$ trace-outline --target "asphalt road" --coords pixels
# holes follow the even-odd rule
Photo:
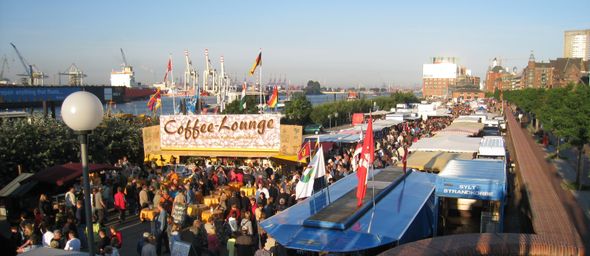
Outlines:
[[[127,216],[125,222],[121,224],[118,222],[116,214],[111,213],[109,216],[109,221],[106,225],[107,228],[111,226],[111,225],[115,225],[120,232],[121,230],[123,243],[122,247],[119,251],[120,255],[128,256],[137,255],[136,248],[137,243],[142,236],[144,232],[150,232],[150,222],[148,221],[141,223],[137,215]]]

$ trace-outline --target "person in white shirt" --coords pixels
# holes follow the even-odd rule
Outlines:
[[[76,204],[77,200],[75,194],[75,188],[73,187],[71,187],[69,191],[65,194],[65,204],[67,208],[74,208]]]
[[[66,243],[64,250],[71,251],[80,251],[81,245],[80,239],[76,238],[75,232],[72,230],[73,231],[69,231],[68,236],[69,240]]]
[[[50,247],[50,244],[52,240],[54,237],[54,233],[45,227],[43,223],[40,228],[44,232],[42,236],[42,245],[45,247]]]

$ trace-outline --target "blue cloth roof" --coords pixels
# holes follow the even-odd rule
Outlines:
[[[441,197],[446,197],[465,198],[483,200],[498,200],[503,201],[507,191],[506,182],[506,175],[505,162],[502,160],[477,159],[473,160],[459,160],[455,159],[448,162],[444,169],[440,172],[436,180],[436,196]]]
[[[261,222],[261,227],[279,243],[289,248],[311,251],[348,252],[363,250],[397,242],[404,241],[409,238],[423,238],[431,235],[432,229],[423,226],[432,227],[434,221],[432,216],[435,175],[426,173],[411,172],[380,200],[376,204],[375,209],[371,208],[346,229],[341,230],[304,226],[304,221],[316,213],[328,204],[328,190],[324,189],[305,200]],[[357,177],[353,174],[345,177],[329,187],[330,201],[334,201],[357,187]],[[371,193],[371,188],[367,187],[367,193]],[[374,174],[378,173],[383,170],[375,170]],[[372,174],[368,175],[370,182]]]

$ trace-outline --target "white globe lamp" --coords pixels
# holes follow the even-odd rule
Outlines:
[[[100,124],[103,118],[104,113],[102,104],[98,98],[93,94],[85,91],[80,91],[71,94],[67,97],[62,104],[61,111],[61,115],[66,125],[75,131],[78,136],[79,141],[81,145],[80,150],[82,170],[83,172],[84,194],[85,221],[87,232],[87,238],[89,255],[96,255],[93,232],[93,226],[90,199],[91,192],[90,188],[88,168],[88,150],[87,143],[88,134]]]

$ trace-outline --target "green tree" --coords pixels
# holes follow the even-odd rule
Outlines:
[[[314,106],[310,115],[311,121],[316,124],[321,124],[325,127],[328,127],[331,120],[333,123],[335,118],[338,124],[342,124],[346,122],[350,122],[350,113],[365,113],[370,111],[373,106],[373,102],[375,102],[379,109],[383,109],[388,110],[399,103],[409,103],[418,102],[417,97],[411,93],[395,93],[388,96],[382,96],[369,99],[361,98],[360,100],[348,101],[341,101],[325,103],[320,105]],[[338,117],[334,118],[334,113],[338,113]],[[333,118],[328,118],[329,115]]]
[[[567,139],[567,143],[576,148],[578,152],[577,163],[577,168],[576,183],[578,186],[578,190],[582,188],[581,180],[584,151],[584,145],[590,143],[590,103],[588,100],[590,97],[590,88],[581,84],[577,86],[573,87],[569,94],[568,93],[564,102],[569,113],[565,115],[563,127],[561,127],[562,133]]]
[[[112,118],[105,118],[101,124],[95,129],[89,137],[89,160],[96,163],[114,163],[119,159],[126,157],[133,163],[143,163],[143,142],[142,129],[146,124],[133,119],[119,118],[114,117]]]
[[[258,97],[250,95],[246,95],[246,109],[244,110],[243,111],[240,107],[240,100],[235,100],[226,105],[225,109],[223,113],[224,114],[255,114],[259,112],[257,105],[259,104]]]
[[[574,147],[578,151],[576,183],[581,189],[581,183],[583,151],[584,145],[590,143],[590,101],[586,100],[590,97],[590,88],[582,84],[574,85],[572,84],[565,88],[547,89],[533,89],[531,88],[519,91],[511,91],[504,94],[506,100],[519,106],[520,108],[536,118],[538,123],[542,123],[544,128],[550,131],[554,134],[565,139],[566,144],[561,147]]]
[[[292,99],[286,103],[285,108],[286,123],[292,124],[305,125],[309,121],[309,117],[312,111],[312,104],[307,100],[306,96],[302,93],[293,94]]]
[[[80,162],[79,144],[73,131],[60,120],[53,119],[40,116],[32,116],[26,119],[16,119],[0,121],[0,173],[0,187],[16,177],[19,166],[26,172],[37,172],[52,166],[72,162]],[[134,163],[143,163],[143,145],[141,128],[151,124],[150,120],[146,122],[135,119],[126,119],[105,117],[104,121],[89,135],[89,159],[91,163],[113,163],[124,156]]]
[[[317,81],[315,81],[309,80],[305,89],[306,95],[315,95],[322,94],[321,91],[321,87],[319,82]]]

